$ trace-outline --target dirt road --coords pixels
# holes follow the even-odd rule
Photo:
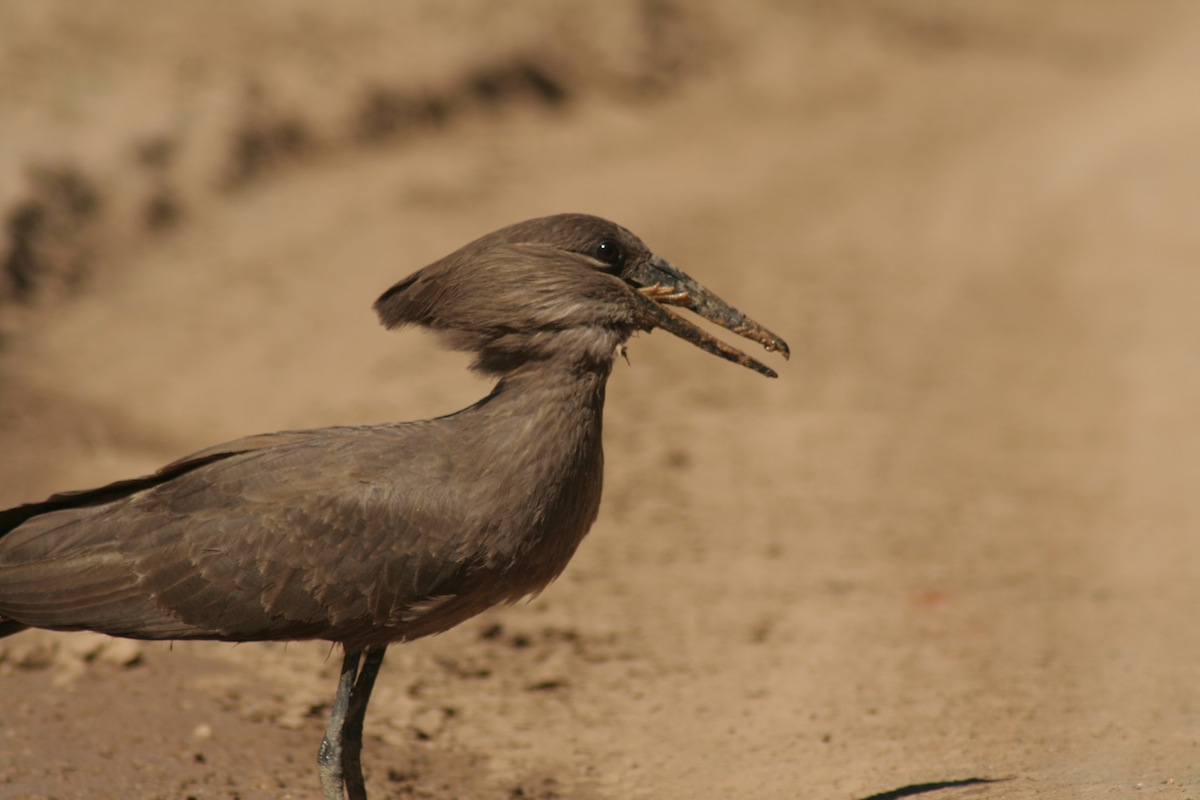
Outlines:
[[[423,417],[464,407],[489,389],[426,337],[378,329],[368,305],[391,282],[482,233],[517,219],[568,210],[606,215],[790,341],[794,355],[772,383],[661,334],[635,339],[608,388],[606,493],[599,521],[563,578],[532,604],[492,612],[442,637],[392,649],[372,705],[365,765],[373,797],[573,800],[927,797],[1020,798],[1200,797],[1200,160],[1200,15],[1187,3],[1013,3],[1000,7],[890,0],[864,4],[570,3],[341,4],[115,3],[29,2],[0,8],[0,203],[9,223],[0,245],[0,504],[129,476],[216,441],[267,430]],[[0,641],[0,797],[317,797],[313,760],[339,661],[326,645],[120,644],[98,637],[29,632]]]

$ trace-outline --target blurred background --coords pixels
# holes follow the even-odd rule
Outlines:
[[[428,417],[465,407],[491,388],[419,332],[385,333],[369,305],[391,283],[489,230],[529,217],[574,210],[611,217],[729,301],[789,340],[794,356],[771,382],[661,334],[635,339],[610,380],[602,516],[564,577],[531,604],[491,612],[446,635],[390,650],[367,723],[366,771],[373,798],[732,798],[1007,797],[1200,797],[1200,359],[1200,102],[1200,12],[1193,3],[1120,0],[990,3],[901,0],[718,3],[714,0],[355,2],[188,0],[8,0],[0,13],[0,506],[128,477],[220,440],[271,430]],[[0,641],[0,797],[317,797],[313,764],[339,661],[326,645],[133,644],[85,634],[24,633]]]

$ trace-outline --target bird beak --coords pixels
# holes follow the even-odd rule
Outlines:
[[[725,302],[665,260],[655,256],[623,272],[622,277],[635,288],[648,327],[660,327],[712,354],[749,368],[769,377],[777,377],[777,372],[721,341],[667,309],[666,305],[681,306],[743,337],[760,343],[767,351],[780,352],[786,360],[790,354],[787,344],[779,337]]]

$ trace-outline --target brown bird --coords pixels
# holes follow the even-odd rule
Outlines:
[[[490,395],[462,411],[426,421],[284,432],[247,437],[192,454],[148,475],[0,511],[0,637],[31,627],[68,631],[86,630],[139,639],[248,641],[322,639],[341,644],[346,655],[318,763],[324,798],[366,798],[360,760],[362,729],[368,699],[387,646],[444,631],[492,606],[537,594],[562,571],[598,514],[602,479],[601,419],[607,381],[614,361],[633,332],[664,328],[709,352],[775,378],[775,372],[667,310],[679,305],[787,357],[787,344],[656,255],[628,230],[598,217],[572,214],[529,220],[488,234],[392,286],[373,305],[386,328],[416,324],[437,332],[450,347],[475,353],[473,369],[499,379]]]

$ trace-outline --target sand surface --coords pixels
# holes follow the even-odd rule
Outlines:
[[[608,386],[606,491],[600,519],[564,576],[531,604],[496,610],[439,637],[390,650],[368,718],[365,760],[371,797],[512,800],[983,798],[1200,798],[1200,14],[1194,4],[1162,2],[674,2],[300,2],[10,0],[0,14],[0,505],[135,475],[211,443],[262,431],[426,417],[462,408],[490,389],[424,334],[383,332],[368,306],[389,284],[480,234],[516,220],[561,211],[597,212],[630,227],[660,253],[789,340],[794,355],[772,382],[661,333],[635,338]],[[132,644],[87,634],[27,632],[0,641],[0,798],[318,798],[314,759],[340,660],[327,645]]]

